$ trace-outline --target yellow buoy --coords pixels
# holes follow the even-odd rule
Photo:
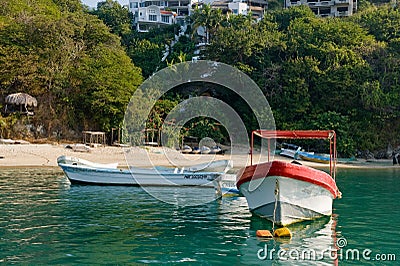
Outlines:
[[[292,233],[291,232],[287,227],[282,227],[284,228],[279,228],[274,231],[274,237],[286,237],[290,238],[292,237]]]
[[[257,230],[256,232],[256,236],[259,237],[270,238],[274,237],[273,236],[269,230]]]

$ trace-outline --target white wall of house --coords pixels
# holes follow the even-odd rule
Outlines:
[[[150,6],[148,7],[140,7],[139,10],[139,15],[138,17],[139,21],[153,21],[155,22],[160,21],[160,8],[157,6]]]
[[[233,14],[237,15],[241,14],[243,15],[247,15],[248,11],[248,7],[247,3],[236,1],[234,2],[232,2],[228,3],[228,7],[231,11],[232,9]]]
[[[357,10],[357,0],[285,0],[285,7],[288,7],[300,5],[308,5],[314,13],[318,16],[323,16],[323,17],[327,16],[331,17],[346,16],[352,16],[353,12]]]
[[[192,6],[196,3],[211,3],[215,0],[164,0],[160,1],[154,0],[129,0],[129,9],[134,15],[134,23],[138,31],[148,31],[151,27],[177,23],[184,27],[186,16],[191,14]],[[258,6],[254,7],[248,5],[245,0],[230,0],[231,2],[227,3],[229,9],[233,11],[234,14],[248,15],[249,10],[252,10],[253,15],[257,15],[262,18],[263,8]],[[335,0],[338,1],[354,1],[352,0]],[[285,0],[289,2],[294,0]],[[303,2],[307,0],[299,0]],[[173,12],[169,14],[168,12]]]

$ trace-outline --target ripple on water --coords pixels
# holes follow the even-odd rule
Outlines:
[[[335,242],[342,237],[347,238],[347,248],[369,248],[376,252],[399,251],[397,240],[400,236],[396,230],[390,230],[391,226],[399,222],[400,212],[395,199],[400,197],[398,171],[393,173],[347,171],[338,174],[338,183],[344,197],[335,202],[334,217],[315,221],[296,224],[289,227],[293,233],[293,239],[286,241],[271,240],[263,241],[254,236],[257,229],[271,229],[272,224],[249,213],[245,198],[237,197],[208,200],[213,197],[213,190],[190,188],[153,188],[152,192],[167,196],[173,196],[180,203],[204,196],[208,202],[204,204],[189,206],[183,204],[170,204],[159,200],[140,188],[134,187],[70,186],[61,172],[57,169],[0,169],[0,208],[2,212],[0,219],[0,262],[35,264],[82,264],[105,263],[134,264],[146,263],[159,264],[190,264],[213,265],[222,263],[235,265],[284,264],[308,265],[313,264],[332,264],[334,260],[327,258],[318,262],[307,260],[280,260],[275,257],[270,260],[261,261],[257,256],[258,251],[265,248],[301,251],[307,249],[312,249],[319,252],[327,248],[335,248]],[[347,264],[341,260],[340,264]]]

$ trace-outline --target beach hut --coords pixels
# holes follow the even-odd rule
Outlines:
[[[15,93],[7,96],[6,95],[5,101],[6,105],[5,107],[5,111],[6,115],[8,113],[19,112],[23,114],[29,115],[33,115],[34,114],[32,110],[28,110],[28,107],[37,107],[37,102],[36,98],[28,94],[24,93]]]
[[[105,132],[93,131],[82,131],[83,137],[83,143],[92,147],[103,146],[107,145],[106,144],[106,141]]]

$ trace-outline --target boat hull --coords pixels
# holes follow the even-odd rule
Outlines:
[[[192,186],[213,187],[213,180],[217,178],[221,173],[204,172],[200,173],[184,172],[180,173],[176,173],[169,171],[158,171],[154,169],[141,169],[135,168],[134,170],[122,169],[114,169],[98,168],[76,165],[59,164],[71,183],[89,184],[98,185],[113,185],[148,186]]]
[[[246,198],[250,211],[255,214],[274,222],[279,225],[284,226],[297,222],[314,219],[320,217],[332,214],[332,207],[333,199],[337,197],[337,188],[335,182],[327,173],[304,166],[283,162],[273,162],[260,165],[259,169],[255,166],[246,167],[237,183],[240,191]]]
[[[237,189],[236,184],[236,175],[232,174],[224,174],[214,180],[214,185],[217,195],[224,196],[239,196],[241,195],[239,189]]]
[[[301,147],[297,146],[298,145],[284,143],[283,146],[284,146],[281,150],[280,155],[286,157],[293,159],[297,159],[297,154],[301,149]]]
[[[293,150],[285,149],[286,150],[282,150],[279,155],[289,158],[294,159],[296,159],[297,151]]]
[[[328,157],[315,154],[312,154],[304,152],[299,152],[298,155],[302,160],[313,162],[328,164],[330,163],[330,158]]]

